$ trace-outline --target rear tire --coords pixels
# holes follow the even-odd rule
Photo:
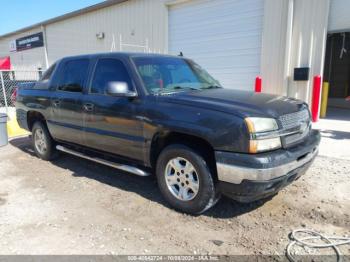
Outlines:
[[[58,155],[57,151],[55,147],[55,143],[50,134],[45,124],[41,122],[35,122],[32,129],[32,141],[34,150],[37,156],[42,159],[48,161],[54,159]]]
[[[179,144],[175,144],[166,147],[160,154],[157,161],[156,172],[159,187],[162,194],[169,204],[176,210],[187,213],[197,215],[203,213],[217,203],[219,196],[216,189],[214,181],[209,168],[204,158],[197,152],[191,148]]]

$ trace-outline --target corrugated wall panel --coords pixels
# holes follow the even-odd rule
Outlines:
[[[6,56],[10,56],[11,59],[12,69],[31,70],[35,70],[39,68],[45,68],[45,63],[44,48],[42,47],[35,48],[18,52],[9,52],[9,45],[11,41],[16,39],[36,33],[41,32],[41,28],[40,27],[33,29],[24,33],[18,34],[0,39],[0,57]]]
[[[122,34],[122,42],[130,44],[145,45],[147,38],[152,51],[163,52],[167,50],[166,41],[166,23],[167,9],[162,0],[132,0],[120,4],[99,10],[52,24],[47,26],[47,37],[49,58],[49,62],[51,63],[63,56],[99,52],[107,52],[111,50],[114,34],[115,44],[115,51],[119,51],[119,35]],[[124,47],[122,51],[144,51],[140,48]],[[105,32],[105,38],[101,40],[96,38],[96,34],[100,32]]]
[[[262,88],[264,93],[279,94],[287,95],[288,78],[286,70],[286,54],[287,42],[288,4],[289,0],[265,0],[264,24],[263,29],[262,54],[261,59],[261,66]]]
[[[293,31],[290,70],[290,77],[288,89],[288,94],[289,96],[301,99],[309,103],[312,101],[312,89],[313,77],[316,75],[323,75],[323,69],[325,53],[326,40],[328,21],[328,19],[330,0],[295,0],[294,5]],[[310,77],[309,81],[293,81],[293,72],[295,67],[310,67]]]
[[[310,103],[312,99],[312,92],[313,76],[323,74],[323,69],[325,52],[328,16],[330,0],[265,0],[265,11],[262,56],[262,64],[263,92],[286,95],[300,99]],[[293,81],[295,67],[310,67],[309,81]],[[291,4],[292,12],[291,20],[288,22],[288,9]],[[287,31],[289,23],[291,27],[291,35],[289,36]]]
[[[58,59],[65,56],[101,52],[108,52],[111,50],[113,35],[115,35],[115,51],[119,51],[119,35],[121,34],[124,43],[142,45],[146,45],[146,39],[148,39],[150,48],[152,52],[167,52],[167,32],[168,10],[164,0],[132,0],[84,14],[46,25],[47,43],[49,65]],[[23,51],[16,53],[11,53],[12,64],[35,68],[40,66],[45,68],[44,48],[37,48],[31,50]],[[20,37],[41,31],[40,27],[37,29],[28,31],[21,34],[15,34],[10,37],[0,39],[0,56],[9,56],[9,42]],[[144,51],[140,48],[124,47],[122,51]],[[100,32],[105,32],[105,38],[100,40],[96,38],[96,34]]]

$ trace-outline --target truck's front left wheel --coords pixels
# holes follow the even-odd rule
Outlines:
[[[174,144],[167,147],[160,154],[157,162],[156,173],[159,187],[163,195],[170,205],[176,209],[183,212],[193,214],[201,214],[215,204],[219,197],[216,191],[215,183],[210,170],[204,158],[197,152],[191,148],[183,145]]]
[[[32,129],[32,139],[34,150],[37,156],[42,159],[45,160],[51,160],[57,156],[57,152],[55,148],[55,144],[46,126],[41,122],[35,122]]]

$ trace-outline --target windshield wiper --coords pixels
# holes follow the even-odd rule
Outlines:
[[[155,94],[159,95],[164,94],[176,93],[178,89],[179,90],[184,90],[180,92],[182,92],[188,90],[194,90],[199,91],[197,90],[202,90],[202,88],[198,88],[186,86],[172,86],[174,87],[169,87],[161,89],[158,89],[158,90]]]
[[[209,86],[202,88],[205,89],[210,89],[223,88],[221,86],[215,85],[209,85]]]
[[[163,89],[158,90],[157,95],[166,95],[168,94],[177,93],[176,89],[177,90],[184,90],[180,92],[185,92],[187,90],[194,90],[198,91],[199,90],[203,90],[200,88],[188,87],[178,86],[174,86],[174,87]]]
[[[176,90],[181,89],[185,89],[196,90],[200,90],[200,88],[188,87],[176,86],[172,88]]]

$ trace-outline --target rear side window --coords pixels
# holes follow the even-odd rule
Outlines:
[[[66,62],[63,66],[63,68],[61,78],[58,85],[58,90],[69,92],[82,92],[86,82],[88,75],[89,59],[78,59],[76,60],[71,60]]]
[[[96,67],[94,76],[92,81],[90,93],[99,94],[105,94],[109,83],[116,82],[126,82],[130,88],[131,86],[131,79],[124,64],[119,60],[111,58],[103,58],[98,61]]]
[[[43,75],[40,80],[42,81],[46,81],[50,79],[55,68],[56,68],[56,64],[51,65],[48,69],[47,69]]]

